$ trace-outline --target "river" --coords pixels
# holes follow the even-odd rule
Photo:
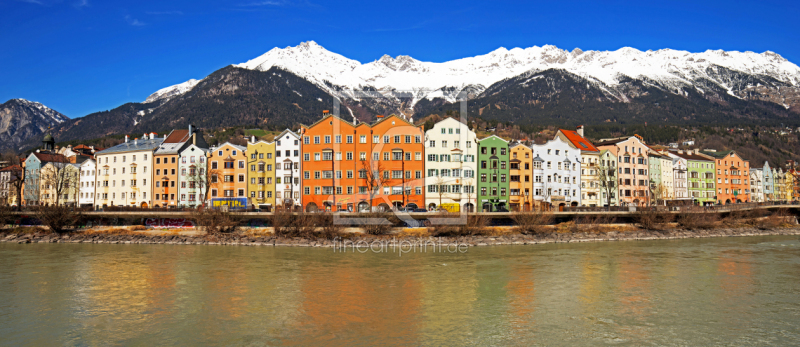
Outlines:
[[[795,345],[800,339],[800,244],[796,235],[724,238],[485,247],[470,248],[466,253],[334,253],[332,249],[276,247],[76,244],[0,244],[0,344],[5,345],[348,345],[697,345]]]

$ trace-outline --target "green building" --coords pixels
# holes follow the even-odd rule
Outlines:
[[[509,154],[508,141],[494,135],[478,140],[478,160],[477,207],[479,212],[489,212],[508,209],[509,203]]]
[[[712,205],[716,202],[715,175],[715,162],[712,157],[702,154],[697,150],[691,150],[687,151],[679,151],[674,154],[687,160],[687,183],[689,197],[692,199],[695,205]]]

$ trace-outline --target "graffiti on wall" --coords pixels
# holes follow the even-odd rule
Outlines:
[[[150,227],[158,229],[163,228],[191,228],[195,227],[194,221],[184,218],[144,218],[144,225]]]

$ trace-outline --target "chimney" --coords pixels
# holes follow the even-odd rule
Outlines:
[[[584,127],[583,125],[579,125],[578,127],[577,125],[576,132],[577,132],[579,136],[584,137]]]
[[[127,135],[125,135],[125,142],[126,144],[129,140],[129,136]]]
[[[256,137],[253,135],[251,135],[251,143],[255,143],[256,141]]]
[[[330,113],[329,110],[323,110],[323,116],[328,115]]]
[[[138,145],[138,138],[135,138],[134,141],[134,145]]]
[[[683,150],[682,149],[678,149],[677,153],[678,151],[678,154],[683,154]]]
[[[193,125],[189,124],[188,129],[189,134],[191,135],[193,132]]]
[[[149,138],[150,139],[155,139],[157,136],[157,134],[153,132],[151,132]]]

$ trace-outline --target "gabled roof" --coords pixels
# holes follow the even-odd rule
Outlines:
[[[510,142],[503,139],[496,135],[490,135],[490,136],[480,139],[478,139],[478,142],[484,141],[494,137],[495,138],[507,143],[509,143]]]
[[[246,147],[241,146],[233,144],[229,142],[226,142],[213,149],[214,150],[218,150],[223,147],[227,145],[244,152],[245,150],[246,152]]]
[[[188,129],[174,129],[166,138],[163,142],[164,144],[171,143],[182,143],[188,141],[191,135]]]
[[[295,138],[300,139],[300,135],[291,130],[287,128],[284,131],[274,138],[272,139],[275,140],[280,140],[283,136],[288,134],[295,137]]]
[[[13,165],[0,169],[0,172],[10,171],[14,170],[21,171],[21,169],[20,165]]]
[[[60,154],[43,153],[39,152],[35,152],[31,154],[33,155],[40,160],[39,161],[43,163],[54,162],[60,162],[65,163],[69,162],[68,158]]]
[[[598,148],[584,137],[578,134],[577,131],[572,130],[558,129],[568,140],[570,142],[574,145],[574,147],[583,151],[588,151],[599,152]]]

